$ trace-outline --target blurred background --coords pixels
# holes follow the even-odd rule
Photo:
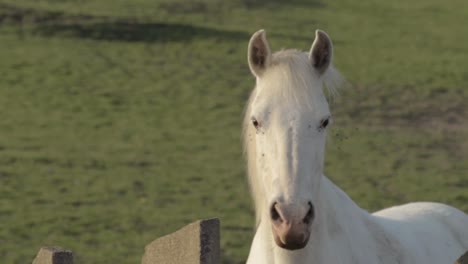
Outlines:
[[[325,173],[360,205],[370,211],[397,204],[419,200],[444,202],[468,212],[468,126],[468,33],[468,2],[461,0],[442,1],[430,0],[407,1],[246,0],[0,0],[0,258],[2,263],[30,263],[40,246],[58,245],[74,250],[76,263],[140,263],[145,244],[199,218],[220,217],[222,226],[222,263],[243,263],[247,256],[254,229],[254,216],[245,177],[241,143],[241,123],[243,108],[254,83],[246,62],[247,45],[251,34],[261,28],[266,29],[271,49],[292,48],[309,50],[317,28],[326,30],[334,41],[334,63],[351,85],[332,101],[331,106],[335,121],[328,135]]]

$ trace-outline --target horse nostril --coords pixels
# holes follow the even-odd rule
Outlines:
[[[307,203],[309,204],[309,209],[306,214],[306,215],[303,220],[303,221],[305,224],[309,224],[311,223],[313,219],[315,214],[314,212],[314,208],[311,202]]]
[[[271,207],[270,212],[271,218],[273,221],[277,221],[281,220],[281,217],[279,213],[276,208],[276,203],[272,203],[274,204]]]

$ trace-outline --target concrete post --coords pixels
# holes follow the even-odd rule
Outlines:
[[[211,219],[207,220],[201,220],[188,225],[173,233],[157,239],[152,242],[145,247],[145,252],[142,259],[142,264],[219,264],[220,260],[220,224],[219,219]]]
[[[53,247],[42,247],[39,251],[36,257],[33,261],[33,264],[73,264],[73,255],[71,251],[55,246],[51,246]]]

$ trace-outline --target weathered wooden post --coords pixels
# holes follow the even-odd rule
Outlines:
[[[157,239],[152,242],[145,247],[145,252],[142,259],[142,264],[219,264],[220,260],[220,223],[219,219],[210,219],[206,220],[201,220],[188,225],[173,233]]]
[[[51,246],[53,247],[42,247],[33,261],[33,264],[73,264],[73,256],[72,251],[56,246]]]

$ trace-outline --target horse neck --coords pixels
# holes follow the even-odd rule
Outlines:
[[[287,251],[274,247],[275,264],[300,263],[345,263],[350,262],[350,258],[359,261],[363,248],[375,248],[376,242],[372,234],[369,230],[369,226],[375,226],[371,215],[362,209],[351,200],[343,191],[330,181],[327,177],[323,176],[320,196],[318,203],[314,203],[316,210],[316,218],[313,224],[310,240],[305,250],[295,251]],[[306,262],[303,260],[314,260],[314,262]]]
[[[316,226],[318,235],[331,239],[353,235],[357,230],[356,228],[364,226],[372,219],[369,213],[361,208],[343,191],[325,176],[323,176],[322,183],[320,189],[321,191],[319,201],[317,205],[317,220],[318,222]]]
[[[349,224],[349,219],[343,217],[355,217],[358,219],[365,219],[369,217],[369,213],[359,207],[348,195],[325,176],[322,176],[322,180],[321,184],[320,189],[319,201],[317,205],[322,213],[318,215],[318,221],[325,221],[325,225],[335,224],[342,226]]]

